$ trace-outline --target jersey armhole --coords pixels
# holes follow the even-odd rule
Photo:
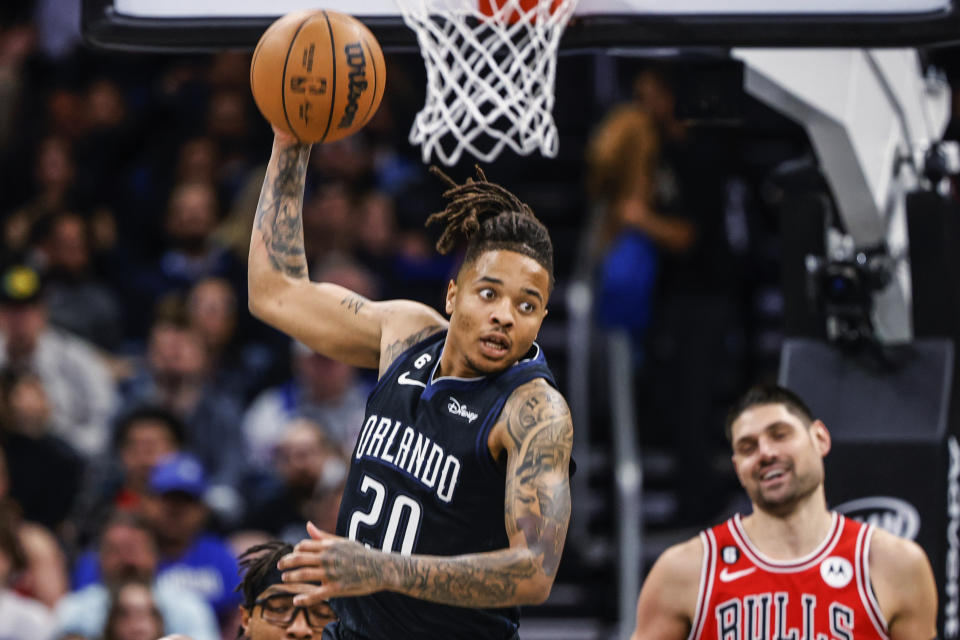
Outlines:
[[[856,566],[855,571],[858,584],[858,590],[864,607],[873,625],[882,638],[890,639],[888,623],[877,600],[870,575],[869,562],[870,547],[874,530],[874,526],[864,523],[858,537],[856,548]]]
[[[368,394],[366,399],[368,403],[377,395],[385,385],[403,365],[407,360],[408,356],[414,351],[422,348],[427,345],[430,341],[435,341],[440,334],[446,334],[447,330],[443,329],[430,335],[406,349],[398,355],[383,374],[377,380]]]
[[[702,633],[712,593],[713,577],[716,564],[716,542],[711,530],[704,530],[699,535],[703,549],[703,558],[701,566],[696,608],[687,640],[698,640]]]

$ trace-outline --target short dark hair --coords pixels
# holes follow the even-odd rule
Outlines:
[[[553,246],[547,229],[537,218],[531,208],[502,186],[488,181],[478,165],[476,179],[467,179],[465,183],[459,185],[436,167],[431,167],[430,171],[441,177],[450,187],[443,195],[448,201],[445,210],[431,214],[426,221],[427,226],[439,221],[446,225],[437,244],[437,250],[442,254],[448,253],[462,241],[467,242],[463,265],[471,264],[481,253],[496,250],[506,250],[516,252],[531,258],[540,264],[547,272],[551,289],[554,283]]]
[[[762,383],[752,386],[731,408],[727,414],[725,422],[725,435],[728,441],[732,443],[732,428],[735,421],[746,411],[755,406],[771,404],[782,404],[790,412],[802,420],[806,426],[813,422],[813,413],[806,404],[798,395],[786,388],[773,384]]]
[[[281,580],[281,575],[276,565],[282,557],[293,551],[293,545],[277,540],[272,540],[267,542],[255,545],[249,548],[239,556],[238,563],[243,576],[242,580],[237,589],[243,596],[243,607],[249,610],[253,608],[255,602],[261,593],[274,584],[279,584]]]
[[[182,448],[185,444],[186,436],[186,429],[184,423],[172,412],[158,405],[140,405],[122,415],[116,424],[114,432],[114,447],[116,451],[121,448],[130,431],[136,423],[143,421],[152,421],[159,422],[166,426],[167,430],[178,446]]]

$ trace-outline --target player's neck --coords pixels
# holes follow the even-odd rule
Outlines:
[[[827,508],[822,484],[815,491],[797,503],[789,513],[783,514],[771,513],[754,505],[753,513],[743,519],[743,527],[753,544],[765,555],[776,560],[788,560],[805,556],[812,552],[824,541],[830,530],[832,523],[832,515]]]

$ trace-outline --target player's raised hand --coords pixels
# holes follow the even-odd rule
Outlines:
[[[306,526],[311,539],[304,539],[296,545],[293,552],[283,557],[278,564],[285,583],[308,583],[321,582],[319,586],[295,597],[295,604],[299,606],[310,606],[335,597],[364,595],[386,588],[385,574],[389,554],[367,548],[362,544],[322,531],[311,523]]]
[[[295,137],[273,125],[271,125],[276,141],[284,146],[292,146],[300,143]]]

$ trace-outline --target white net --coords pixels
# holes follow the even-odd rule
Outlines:
[[[557,130],[552,116],[557,50],[561,34],[574,10],[577,0],[396,0],[407,25],[416,32],[427,72],[426,103],[415,119],[409,138],[411,143],[420,145],[424,163],[433,157],[448,165],[456,164],[465,150],[483,162],[492,161],[506,147],[523,156],[539,149],[546,157],[555,157],[558,146]]]

